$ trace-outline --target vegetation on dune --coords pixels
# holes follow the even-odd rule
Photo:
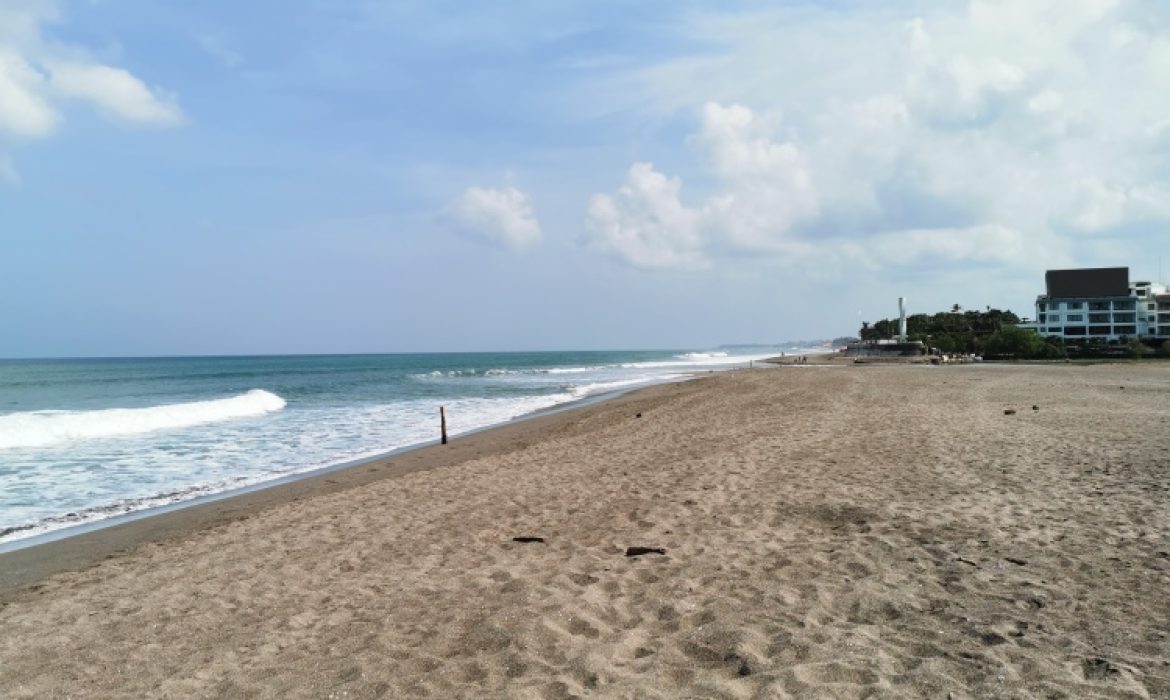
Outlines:
[[[1156,347],[1152,347],[1138,337],[1124,337],[1118,340],[1108,340],[1098,337],[1090,337],[1082,339],[1067,339],[1063,341],[1051,338],[1048,342],[1060,345],[1065,352],[1065,356],[1075,359],[1108,358],[1132,358],[1136,359],[1149,356],[1156,357],[1170,357],[1170,344],[1162,343]]]
[[[1012,327],[1020,322],[1020,318],[1012,312],[989,308],[984,311],[967,310],[962,312],[957,304],[950,311],[931,314],[914,314],[907,317],[907,340],[922,342],[931,347],[937,348],[946,353],[981,353],[988,339],[1005,328]],[[873,323],[863,323],[859,333],[862,340],[888,339],[896,336],[898,328],[898,319],[883,319]]]

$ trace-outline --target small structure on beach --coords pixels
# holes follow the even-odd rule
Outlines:
[[[893,358],[920,357],[928,354],[928,350],[925,344],[920,341],[908,341],[907,334],[906,297],[898,297],[899,314],[898,333],[896,338],[890,339],[864,340],[847,344],[844,352],[847,357]]]
[[[921,357],[929,353],[927,347],[922,341],[914,341],[900,342],[894,338],[887,340],[874,340],[851,343],[846,346],[845,355],[851,357]]]

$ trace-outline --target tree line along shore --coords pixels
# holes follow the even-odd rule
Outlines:
[[[932,314],[915,314],[907,316],[907,341],[919,341],[946,354],[972,354],[991,359],[1045,359],[1170,357],[1170,346],[1151,344],[1137,337],[1112,340],[1091,337],[1076,340],[1042,336],[1021,326],[1022,319],[1011,311],[988,307],[984,310],[964,310],[956,304],[951,310]],[[869,341],[891,338],[897,336],[899,319],[884,318],[874,322],[863,322],[859,332],[860,341]]]

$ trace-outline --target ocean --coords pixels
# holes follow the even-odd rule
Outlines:
[[[452,436],[588,398],[685,377],[692,373],[746,366],[747,362],[798,348],[753,349],[698,352],[662,351],[547,352],[39,360],[0,360],[0,543],[9,543],[68,528],[252,486],[437,441],[439,405],[445,406]]]

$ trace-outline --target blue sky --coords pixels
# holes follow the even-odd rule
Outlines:
[[[687,347],[850,334],[859,320],[891,315],[901,294],[916,312],[991,305],[1027,314],[1048,267],[1130,265],[1135,277],[1155,277],[1170,234],[1170,16],[1154,3],[1095,0],[1016,2],[537,2],[487,3],[294,0],[283,3],[2,0],[0,18],[0,356],[48,356]]]

